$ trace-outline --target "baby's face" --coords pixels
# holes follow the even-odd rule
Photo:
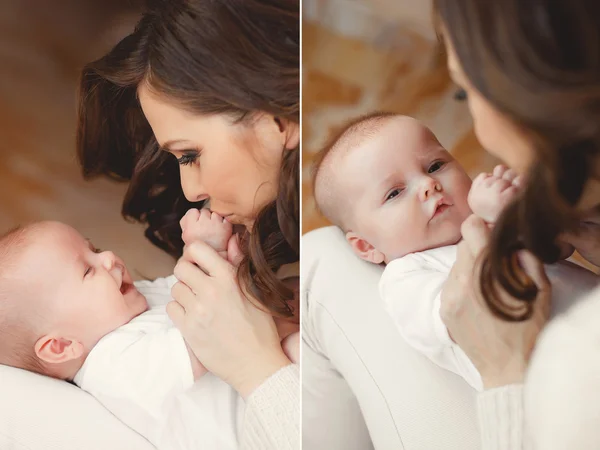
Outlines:
[[[44,302],[42,307],[48,312],[44,320],[45,333],[57,333],[67,339],[74,339],[80,341],[88,351],[106,334],[125,324],[148,308],[145,297],[133,286],[133,281],[122,260],[109,251],[100,252],[74,229],[66,225],[52,222],[44,225],[35,235],[33,243],[25,252],[26,272],[33,293]]]
[[[461,224],[470,214],[467,199],[471,181],[465,171],[439,143],[433,134],[416,120],[405,117],[392,119],[375,135],[349,154],[341,166],[350,201],[355,212],[352,221],[353,231],[383,254],[385,263],[410,253],[456,243],[461,237]]]

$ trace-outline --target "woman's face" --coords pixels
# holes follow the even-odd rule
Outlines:
[[[466,92],[469,109],[473,118],[475,133],[483,148],[501,160],[507,165],[519,173],[524,173],[534,160],[534,151],[530,141],[524,132],[491,104],[473,87],[465,75],[452,45],[448,38],[446,38],[447,62],[450,75],[454,82]]]
[[[294,149],[298,144],[298,124],[278,120],[272,116],[263,114],[248,122],[237,123],[229,116],[220,114],[210,115],[198,115],[185,110],[149,89],[144,83],[138,89],[138,96],[144,114],[150,125],[161,148],[170,153],[179,161],[181,184],[185,197],[192,202],[208,200],[211,210],[227,218],[230,222],[251,227],[256,215],[265,205],[274,200],[277,194],[279,174],[283,153],[287,149]]]

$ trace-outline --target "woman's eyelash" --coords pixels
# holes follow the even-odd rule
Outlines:
[[[188,153],[184,153],[181,157],[177,159],[178,163],[183,166],[188,165],[194,163],[197,159],[199,155],[198,152],[186,152]]]
[[[467,99],[468,97],[468,95],[465,89],[461,88],[460,88],[456,90],[453,95],[454,100],[459,101],[463,101]]]

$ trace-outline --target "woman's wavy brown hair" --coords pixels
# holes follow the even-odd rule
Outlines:
[[[77,153],[86,178],[102,175],[130,183],[122,208],[123,217],[147,224],[145,235],[152,243],[176,257],[182,255],[183,245],[179,220],[189,208],[203,205],[185,200],[180,183],[178,163],[174,157],[160,150],[137,99],[137,89],[140,83],[149,83],[153,90],[171,99],[185,109],[197,114],[227,114],[239,121],[252,120],[254,112],[263,112],[298,124],[299,118],[299,0],[156,0],[148,2],[147,9],[133,32],[122,40],[105,56],[85,66],[80,85],[77,139]],[[284,152],[277,197],[258,214],[251,232],[242,238],[242,250],[245,256],[238,270],[238,282],[274,314],[288,317],[294,315],[290,302],[295,294],[274,275],[282,265],[299,261],[299,148]]]
[[[516,201],[506,208],[495,226],[487,252],[481,261],[481,289],[491,310],[501,319],[513,321],[527,320],[531,315],[538,291],[535,285],[518,264],[515,253],[524,247],[545,263],[555,263],[560,253],[556,238],[561,232],[573,230],[577,223],[576,205],[589,178],[598,176],[591,169],[597,165],[600,145],[600,4],[597,0],[435,0],[435,16],[441,26],[441,31],[452,44],[463,71],[471,84],[491,104],[531,137],[538,159],[528,171],[526,187]],[[498,293],[499,285],[520,301],[516,307],[505,304]]]

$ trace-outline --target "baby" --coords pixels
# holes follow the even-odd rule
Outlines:
[[[344,231],[349,245],[360,258],[375,264],[386,264],[380,283],[380,293],[387,310],[406,341],[436,364],[461,376],[475,389],[482,389],[481,377],[464,352],[451,340],[439,314],[440,298],[444,283],[456,259],[456,245],[461,239],[461,223],[473,212],[492,224],[504,206],[513,199],[518,189],[519,180],[512,171],[499,166],[492,174],[481,174],[473,183],[459,163],[443,148],[430,130],[413,118],[377,112],[349,124],[334,141],[318,155],[314,179],[315,197],[318,207],[329,220]],[[596,277],[589,275],[590,285],[596,285]]]
[[[176,395],[186,390],[206,372],[166,314],[166,304],[171,301],[170,290],[177,280],[173,277],[134,283],[123,261],[112,252],[98,250],[74,229],[59,222],[40,222],[9,232],[0,239],[0,363],[73,382],[95,397],[120,419],[154,444],[158,445],[170,403]],[[214,213],[204,212],[188,225],[194,239],[205,239],[221,253],[231,235],[231,225]]]

